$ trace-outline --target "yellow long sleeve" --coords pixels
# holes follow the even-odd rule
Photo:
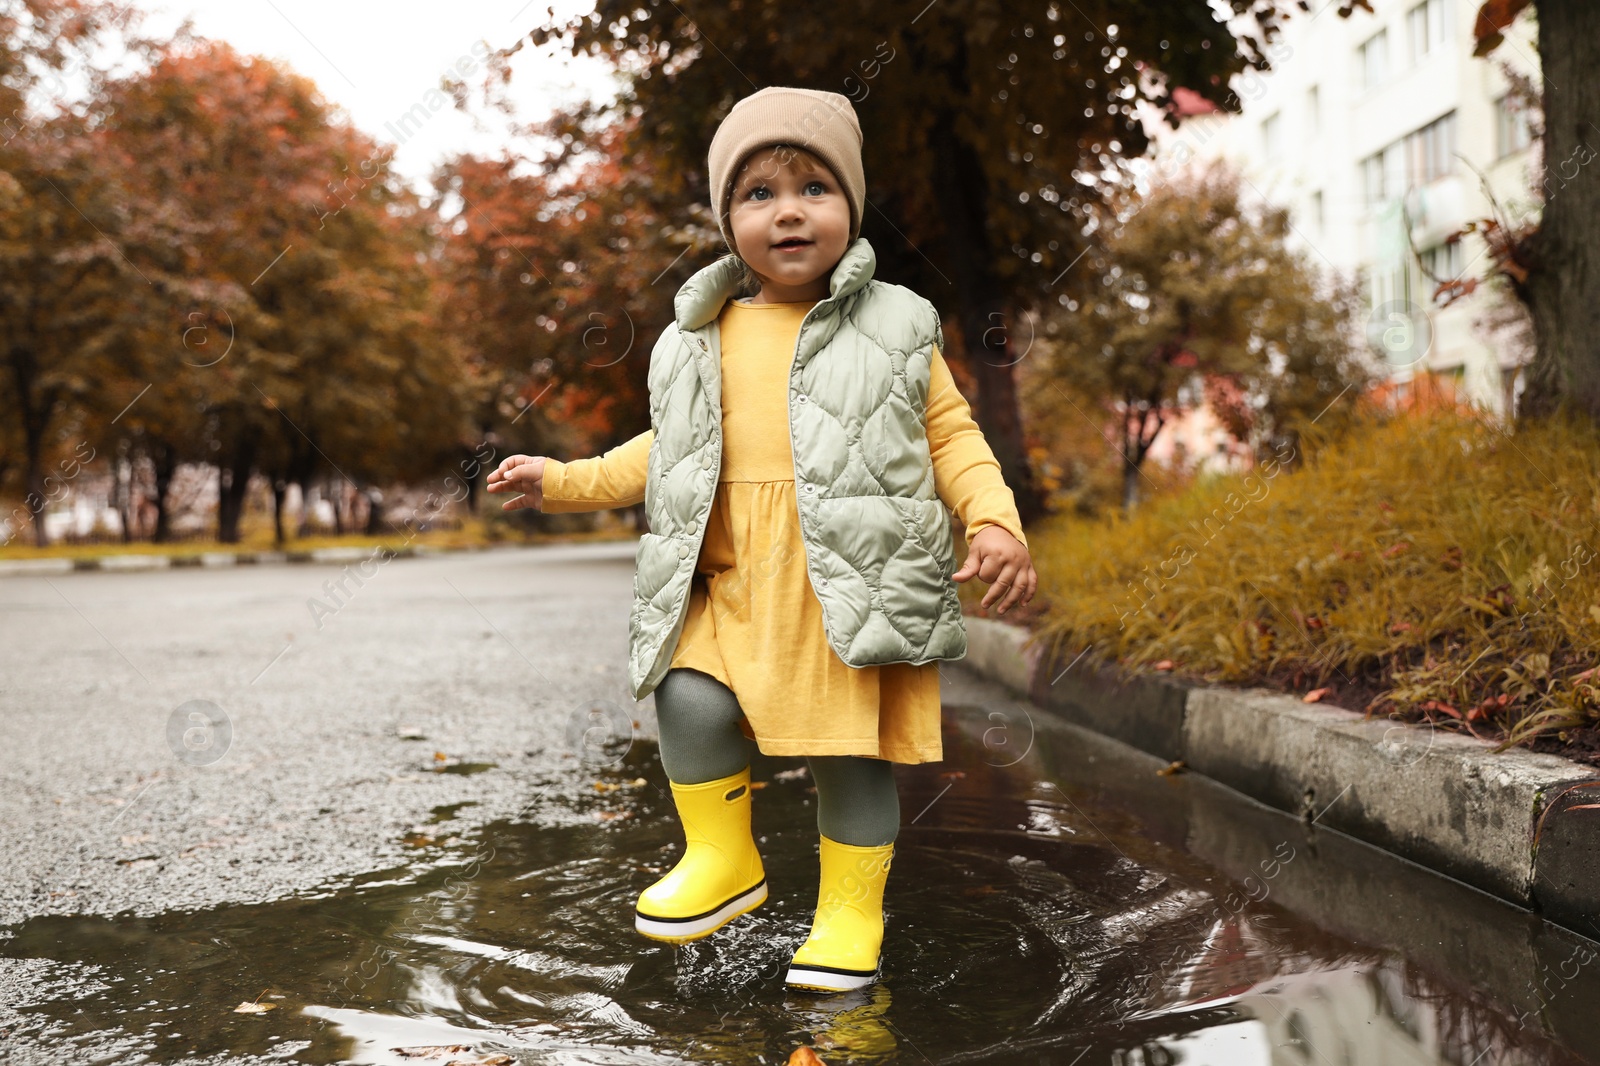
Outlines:
[[[644,500],[650,446],[653,440],[653,430],[647,430],[628,441],[614,447],[600,456],[565,462],[547,458],[542,482],[543,502],[542,511],[549,513],[564,513],[601,510],[630,506]]]
[[[938,347],[933,348],[926,419],[937,493],[963,523],[968,547],[977,533],[990,524],[1001,526],[1027,547],[1013,493],[1004,481],[1000,466],[971,413],[970,406],[960,393]]]
[[[937,348],[933,349],[926,420],[937,493],[964,524],[967,544],[984,526],[999,525],[1027,546],[1012,491],[1004,482],[1001,469]],[[567,462],[547,458],[543,486],[544,512],[557,513],[601,510],[629,506],[644,500],[649,451],[654,431],[648,430],[598,456]]]

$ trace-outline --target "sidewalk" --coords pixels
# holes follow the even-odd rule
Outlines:
[[[1600,772],[1565,758],[1513,748],[1495,755],[1490,742],[1317,704],[1270,690],[1194,686],[1170,677],[1122,674],[1044,655],[1026,628],[968,615],[969,650],[964,664],[1064,719],[1201,773],[1270,806],[1348,834],[1540,914],[1543,918],[1591,938],[1600,939],[1600,806]]]
[[[532,545],[517,541],[452,546],[409,544],[391,548],[384,545],[342,546],[295,550],[219,550],[199,552],[140,552],[74,559],[69,557],[13,560],[0,559],[0,577],[49,575],[81,571],[143,571],[185,567],[223,567],[240,565],[356,563],[369,558],[380,558],[386,550],[391,558],[418,557],[458,552],[524,548]],[[594,543],[634,539],[634,534],[614,537],[588,537],[570,540],[552,539],[549,544]]]
[[[207,567],[283,563],[343,563],[356,562],[382,552],[382,547],[331,547],[300,551],[214,551],[194,553],[132,553],[83,559],[53,558],[22,560],[0,560],[0,576],[20,576],[65,573],[75,571],[137,571],[166,569],[176,567]],[[391,551],[395,557],[417,556],[463,550],[482,550],[475,548],[435,548],[419,545],[408,545]]]

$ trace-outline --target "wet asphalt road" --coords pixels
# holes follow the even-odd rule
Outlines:
[[[441,805],[474,801],[458,817],[463,828],[514,815],[594,722],[613,723],[630,714],[653,737],[653,700],[636,705],[626,689],[627,615],[631,601],[634,541],[396,559],[345,578],[338,600],[324,585],[344,577],[346,566],[315,564],[0,578],[0,713],[9,747],[0,799],[0,927],[50,913],[140,914],[271,899],[405,861],[405,835]],[[18,974],[12,960],[0,960],[0,1005],[11,1001]],[[491,762],[499,772],[460,773]]]

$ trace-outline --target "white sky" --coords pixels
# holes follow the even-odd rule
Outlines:
[[[564,25],[568,15],[593,9],[579,0],[460,0],[449,4],[394,0],[133,0],[134,6],[147,13],[144,29],[149,35],[173,31],[185,15],[193,15],[195,33],[227,41],[241,52],[276,57],[316,82],[327,100],[343,108],[353,123],[386,144],[399,144],[392,169],[417,185],[436,162],[459,150],[494,155],[513,141],[500,115],[474,102],[472,117],[446,105],[402,137],[388,129],[439,84],[441,77],[479,41],[503,48],[547,17],[552,5]],[[524,122],[545,117],[559,105],[581,98],[611,98],[616,89],[604,62],[549,49],[540,55],[529,46],[515,57],[509,89]],[[482,65],[466,82],[476,89]]]

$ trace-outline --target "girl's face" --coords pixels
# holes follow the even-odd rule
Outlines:
[[[849,203],[837,178],[823,162],[803,150],[779,146],[759,150],[748,158],[736,179],[730,201],[730,224],[738,254],[763,282],[759,303],[825,299],[831,274],[848,246],[851,221]]]

